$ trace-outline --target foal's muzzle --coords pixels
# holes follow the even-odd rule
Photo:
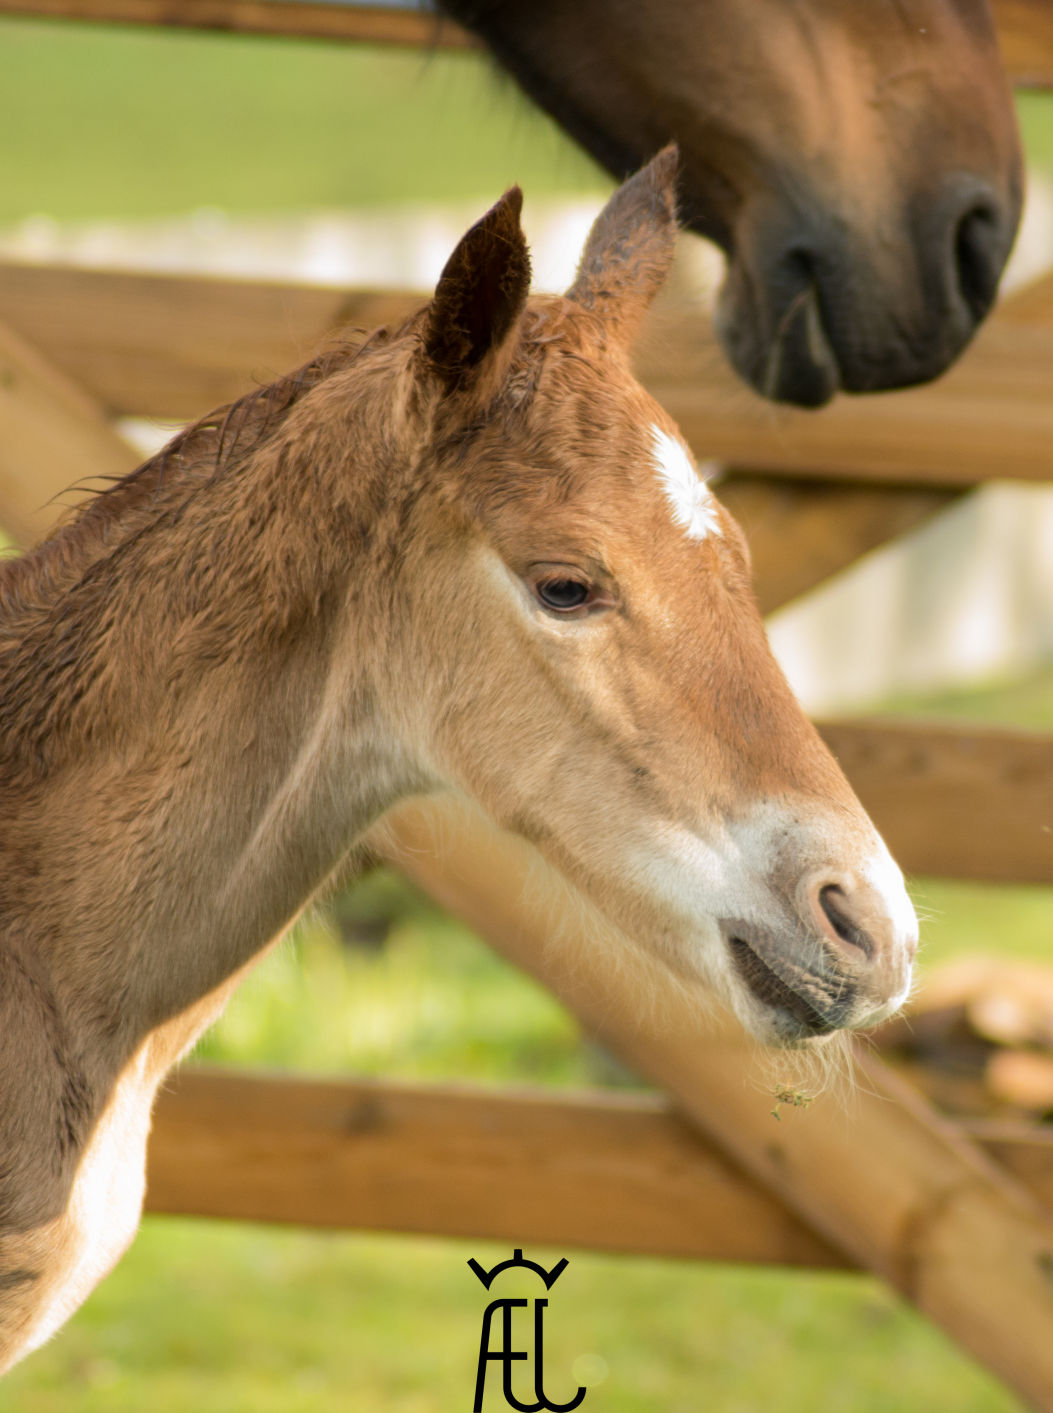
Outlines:
[[[755,1005],[761,1007],[775,1033],[786,1042],[827,1035],[836,1030],[874,1024],[901,1004],[907,993],[917,937],[887,906],[880,889],[858,875],[828,872],[804,879],[794,891],[792,905],[780,905],[772,893],[772,909],[777,922],[726,918],[719,925],[731,959],[733,974]]]

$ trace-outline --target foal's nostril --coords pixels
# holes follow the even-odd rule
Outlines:
[[[1004,256],[997,212],[988,202],[976,202],[960,218],[954,231],[954,258],[959,291],[974,320],[978,322],[984,318],[993,303],[1002,269]]]
[[[854,921],[851,915],[849,901],[844,891],[839,885],[831,884],[820,888],[818,896],[819,906],[837,937],[843,942],[859,949],[869,961],[873,958],[875,947],[870,935]]]

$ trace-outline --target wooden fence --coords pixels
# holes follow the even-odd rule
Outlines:
[[[175,1076],[160,1103],[151,1140],[147,1208],[154,1211],[294,1224],[480,1238],[672,1257],[840,1269],[858,1268],[859,1263],[818,1235],[660,1096],[395,1084],[391,1082],[316,1080],[191,1068]],[[1043,1203],[1053,1208],[1053,1132],[1022,1124],[985,1121],[956,1125],[956,1132],[978,1145]]]
[[[558,884],[520,886],[532,863],[516,841],[490,834],[477,818],[436,829],[422,811],[403,810],[378,845],[436,896],[549,986],[676,1101],[591,1095],[549,1097],[185,1072],[161,1098],[150,1155],[148,1206],[155,1210],[481,1237],[701,1258],[869,1268],[885,1276],[1040,1409],[1053,1410],[1053,1136],[1030,1129],[948,1125],[873,1059],[861,1061],[865,1082],[846,1113],[831,1102],[774,1129],[765,1104],[742,1083],[751,1062],[733,1036],[702,1037],[696,1017],[674,996],[650,1029],[632,1021],[640,988],[654,980],[628,966],[612,979],[579,920],[558,951],[544,945]],[[735,383],[698,318],[660,307],[638,371],[699,450],[732,466],[721,495],[748,528],[762,606],[769,611],[995,477],[1048,481],[1053,465],[1053,275],[1003,302],[958,366],[932,387],[870,399],[843,399],[819,416],[769,408]],[[114,427],[121,415],[188,419],[304,359],[335,327],[399,320],[420,301],[412,294],[0,264],[0,523],[26,542],[46,529],[68,484],[129,469],[136,458]],[[1053,882],[1053,735],[873,721],[824,722],[823,730],[864,802],[907,870],[997,881]],[[459,30],[410,12],[267,0],[0,0],[0,12],[409,43],[470,44]],[[1018,82],[1053,86],[1053,0],[995,0],[1009,65]]]

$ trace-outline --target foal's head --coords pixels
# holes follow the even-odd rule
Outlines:
[[[715,985],[757,1035],[789,1044],[876,1021],[904,1000],[917,930],[900,874],[833,760],[802,713],[772,657],[751,591],[748,553],[740,531],[707,488],[674,424],[633,378],[627,364],[629,341],[672,260],[674,156],[667,151],[618,191],[597,221],[567,297],[526,301],[530,269],[514,190],[462,239],[418,325],[407,434],[420,440],[387,587],[389,687],[403,743],[433,778],[478,800],[499,824],[528,838],[627,936],[677,972]]]

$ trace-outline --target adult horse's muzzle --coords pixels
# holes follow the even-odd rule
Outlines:
[[[807,407],[821,407],[839,391],[858,393],[893,389],[926,382],[941,374],[962,351],[991,306],[1018,226],[1019,193],[1002,196],[977,178],[961,176],[919,200],[892,227],[855,218],[835,219],[827,202],[786,204],[776,216],[770,208],[753,218],[745,211],[732,239],[727,276],[718,303],[716,323],[719,337],[735,370],[765,398]]]

